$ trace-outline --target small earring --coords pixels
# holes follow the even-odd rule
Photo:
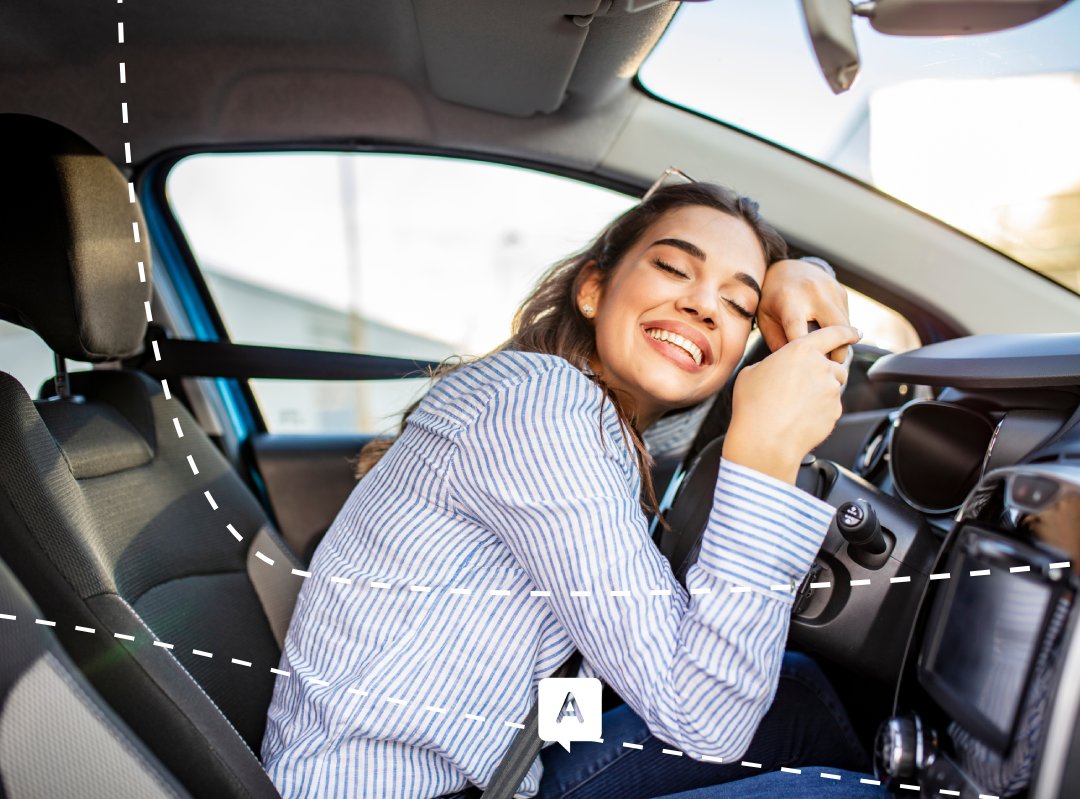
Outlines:
[[[591,318],[594,312],[594,309],[592,305],[585,303],[581,308],[583,315]]]

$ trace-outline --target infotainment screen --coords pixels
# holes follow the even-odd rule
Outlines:
[[[920,682],[943,709],[973,735],[1003,754],[1008,749],[1028,678],[1039,650],[1051,606],[1056,596],[1055,588],[1036,568],[1019,566],[1012,572],[1009,565],[1023,562],[1012,542],[971,531],[954,551],[949,563],[950,580],[936,596],[920,667]]]

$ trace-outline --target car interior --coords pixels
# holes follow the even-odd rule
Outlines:
[[[0,790],[8,796],[279,796],[258,756],[270,700],[290,617],[314,551],[356,483],[356,455],[366,443],[395,431],[384,419],[423,389],[425,372],[451,354],[483,354],[482,313],[497,314],[505,338],[513,303],[545,263],[504,282],[497,271],[534,245],[532,227],[499,233],[501,250],[456,233],[466,222],[494,228],[499,214],[533,213],[538,237],[586,211],[602,222],[636,200],[669,165],[753,196],[796,254],[825,257],[841,282],[904,335],[856,345],[840,422],[800,469],[799,486],[837,509],[813,569],[795,591],[788,646],[810,653],[830,676],[874,762],[874,779],[898,796],[1080,796],[1080,611],[1074,608],[1080,561],[1080,240],[1057,244],[1077,283],[1026,264],[1023,254],[959,228],[831,164],[654,93],[639,72],[684,21],[710,6],[725,25],[740,15],[732,4],[607,0],[362,3],[253,3],[79,4],[17,1],[0,9],[0,139],[10,197],[0,223]],[[823,87],[842,94],[874,65],[859,16],[900,43],[1054,23],[1076,3],[888,1],[857,5],[810,0],[784,6]],[[681,579],[698,554],[730,413],[733,380],[706,405],[662,419],[648,435],[665,524],[653,520],[654,540]],[[345,219],[344,271],[360,253],[408,287],[407,298],[383,293],[363,319],[352,296],[387,285],[377,274],[316,294],[327,252],[317,245],[331,214]],[[429,227],[431,252],[496,252],[491,273],[460,274],[416,255]],[[491,310],[460,301],[482,282],[495,283]],[[337,192],[317,201],[298,188],[326,173]],[[743,367],[770,354],[761,337],[750,340]],[[402,261],[374,248],[388,228]],[[434,332],[443,323],[467,331],[456,337]],[[371,390],[371,410],[349,405]],[[412,317],[393,328],[391,310]]]

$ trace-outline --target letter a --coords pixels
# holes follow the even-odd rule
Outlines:
[[[566,717],[574,718],[580,723],[584,723],[584,719],[578,709],[577,702],[572,692],[568,692],[563,702],[555,723],[560,724]]]

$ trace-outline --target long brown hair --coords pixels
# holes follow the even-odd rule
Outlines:
[[[578,290],[587,273],[586,266],[595,263],[603,288],[619,263],[651,225],[667,213],[686,206],[705,206],[742,220],[753,230],[761,245],[767,265],[787,256],[787,245],[774,229],[760,217],[757,202],[715,184],[689,183],[663,187],[609,223],[590,244],[580,251],[556,263],[548,269],[514,315],[511,337],[490,353],[511,350],[558,355],[585,372],[597,355],[594,328],[577,307]],[[624,409],[624,401],[604,381],[601,375],[590,374],[614,408],[623,431],[635,449],[642,480],[642,506],[646,513],[655,513],[657,505],[655,491],[651,478],[650,459],[641,436]],[[393,439],[378,439],[367,444],[360,452],[356,472],[358,478],[363,477],[393,444]],[[431,371],[434,380],[472,362],[455,357]],[[421,402],[421,397],[406,410],[399,429],[404,430],[409,416]]]

